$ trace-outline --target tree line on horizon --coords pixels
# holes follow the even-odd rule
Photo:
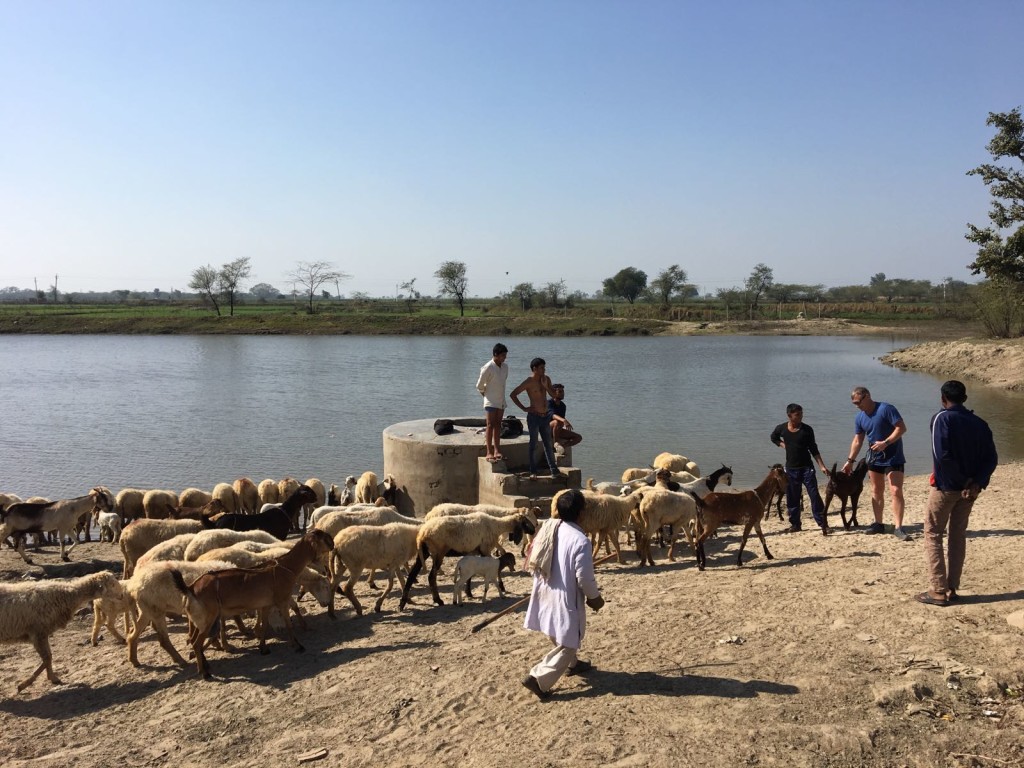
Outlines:
[[[776,282],[772,267],[758,262],[742,285],[700,295],[698,287],[688,282],[687,272],[676,263],[661,270],[651,280],[645,271],[631,265],[604,279],[600,290],[592,294],[571,290],[564,279],[539,285],[523,281],[494,297],[524,311],[536,308],[563,308],[601,299],[651,303],[667,310],[674,302],[714,300],[739,313],[757,317],[765,306],[801,302],[940,302],[954,305],[972,301],[980,320],[994,337],[1024,336],[1024,174],[1020,169],[985,163],[966,173],[980,176],[991,194],[990,226],[982,228],[969,223],[965,237],[978,246],[977,257],[967,268],[985,277],[978,285],[947,277],[935,285],[929,280],[891,278],[879,271],[865,285],[827,286]],[[293,286],[288,294],[263,281],[242,289],[252,272],[250,258],[241,257],[216,268],[208,264],[192,271],[188,287],[220,316],[223,306],[233,315],[236,304],[246,299],[267,302],[301,298],[308,313],[315,313],[318,301],[349,300],[364,302],[375,299],[361,291],[343,297],[340,284],[351,277],[327,261],[300,261],[286,276]],[[184,300],[191,297],[179,291],[143,293],[124,290],[86,294],[57,292],[56,280],[47,291],[23,289],[12,286],[0,289],[0,301],[87,303],[91,301]],[[990,113],[985,124],[996,127],[996,135],[986,146],[994,161],[1015,160],[1024,164],[1024,121],[1019,107],[1005,113]],[[453,300],[464,317],[469,285],[466,263],[451,260],[442,262],[433,275],[437,280],[437,296]],[[403,302],[410,313],[424,296],[416,287],[415,278],[400,283],[395,297],[379,297]]]

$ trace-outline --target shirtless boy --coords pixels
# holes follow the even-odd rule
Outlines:
[[[545,373],[546,364],[543,358],[533,358],[530,364],[531,375],[513,390],[510,395],[513,402],[522,410],[526,412],[529,435],[529,468],[532,475],[538,474],[535,452],[537,437],[539,433],[550,472],[553,477],[559,477],[561,474],[556,464],[548,416],[547,396],[555,397],[550,378]],[[529,406],[524,406],[518,396],[525,392],[529,397]]]

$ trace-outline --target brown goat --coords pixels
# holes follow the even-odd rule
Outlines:
[[[723,523],[744,525],[741,543],[737,557],[737,565],[742,566],[742,554],[751,529],[755,530],[764,550],[766,559],[773,559],[761,530],[761,523],[774,490],[787,481],[785,470],[775,466],[755,489],[733,493],[710,493],[702,499],[691,493],[697,504],[697,533],[695,548],[699,570],[704,570],[706,561],[703,542]]]
[[[840,515],[845,529],[857,528],[857,511],[858,501],[861,494],[868,469],[866,459],[861,459],[849,475],[842,472],[837,472],[837,464],[833,464],[827,485],[824,504],[824,513],[827,517],[829,505],[834,497],[838,497],[841,503]],[[851,514],[848,522],[845,514],[848,499],[851,507]]]
[[[305,650],[294,634],[289,616],[289,608],[298,574],[311,562],[322,558],[333,549],[333,541],[327,533],[315,528],[306,534],[287,552],[261,568],[214,571],[202,576],[189,588],[179,574],[174,583],[186,596],[186,612],[190,621],[189,640],[196,658],[198,671],[208,680],[211,674],[202,648],[217,619],[259,610],[260,622],[259,651],[267,654],[266,641],[267,610],[276,607],[282,616],[289,636],[298,651]]]

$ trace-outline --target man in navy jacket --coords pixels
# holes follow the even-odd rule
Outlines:
[[[924,527],[924,547],[930,585],[930,589],[915,596],[918,601],[926,604],[944,606],[959,599],[958,590],[966,552],[966,532],[972,507],[981,490],[985,489],[997,464],[997,455],[991,431],[986,422],[963,406],[968,394],[962,381],[949,380],[940,389],[942,408],[931,420],[931,434],[933,465],[932,486],[929,497]],[[948,558],[943,549],[943,539],[948,525]]]

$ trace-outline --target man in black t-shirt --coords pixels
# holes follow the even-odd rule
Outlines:
[[[825,536],[831,533],[824,511],[824,505],[818,490],[815,468],[815,462],[827,476],[827,469],[820,455],[812,427],[802,422],[803,410],[799,404],[792,403],[787,406],[788,421],[775,427],[769,439],[776,445],[785,448],[786,454],[785,469],[788,477],[787,496],[787,507],[790,525],[783,533],[801,531],[800,507],[801,485],[808,490],[813,518]]]

